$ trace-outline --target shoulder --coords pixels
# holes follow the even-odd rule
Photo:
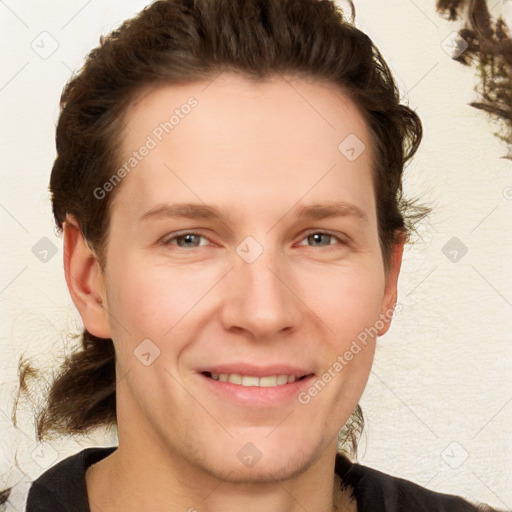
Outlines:
[[[62,512],[70,510],[77,512],[89,512],[85,475],[86,468],[111,454],[117,447],[96,447],[84,449],[80,452],[70,456],[59,462],[40,475],[31,485],[27,499],[26,512]]]
[[[336,457],[336,471],[343,482],[351,487],[358,504],[358,512],[381,510],[387,512],[408,512],[412,510],[416,512],[431,512],[435,511],[444,512],[499,512],[484,504],[472,504],[461,497],[436,492],[421,486],[411,481],[390,475],[369,467],[357,463],[353,463],[339,453]]]

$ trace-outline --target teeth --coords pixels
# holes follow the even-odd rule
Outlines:
[[[263,377],[259,379],[259,384],[256,384],[262,387],[273,387],[279,385],[286,384],[287,380],[286,376],[266,376],[268,377]]]
[[[235,384],[241,385],[243,380],[242,376],[237,374],[230,374],[228,380],[228,382]]]
[[[211,377],[215,380],[218,380],[223,382],[227,382],[248,387],[273,387],[295,382],[298,379],[293,375],[287,375],[267,376],[259,378],[255,376],[250,376],[235,374],[222,374],[210,373]]]
[[[288,377],[285,375],[281,375],[277,377],[277,385],[282,385],[287,383],[288,381]],[[291,376],[290,377],[291,379]]]
[[[257,377],[251,376],[243,376],[241,382],[243,386],[258,386],[260,385],[259,380],[261,380]]]

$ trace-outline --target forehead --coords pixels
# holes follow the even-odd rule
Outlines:
[[[122,195],[142,208],[153,206],[156,202],[170,199],[204,201],[237,197],[241,203],[250,196],[253,202],[246,202],[247,209],[273,204],[291,205],[307,194],[311,200],[336,200],[343,188],[344,200],[355,200],[364,182],[366,193],[372,195],[370,133],[362,115],[352,101],[335,84],[281,76],[256,83],[235,73],[224,73],[209,81],[146,88],[127,109],[124,121],[126,125],[119,160],[129,171],[122,184]]]
[[[212,142],[220,149],[230,145],[224,137],[231,127],[235,126],[239,137],[256,140],[270,140],[278,138],[282,143],[306,140],[316,147],[321,139],[327,144],[335,143],[344,136],[353,133],[364,139],[368,137],[368,128],[359,110],[340,86],[329,82],[311,78],[275,75],[264,80],[256,81],[234,72],[224,72],[208,81],[179,84],[149,86],[141,89],[126,110],[124,120],[128,129],[125,133],[123,149],[130,150],[136,147],[142,133],[151,135],[160,142],[163,136],[172,134],[175,139],[182,132],[187,132],[187,125],[193,124],[194,131],[202,137],[202,143]],[[183,122],[188,116],[192,121]],[[225,142],[220,148],[218,142]]]

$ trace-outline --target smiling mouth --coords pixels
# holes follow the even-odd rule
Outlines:
[[[233,374],[219,374],[208,372],[202,372],[202,374],[214,380],[225,382],[246,387],[274,387],[288,384],[305,379],[307,377],[312,374],[302,376],[298,378],[294,375],[277,375],[260,377],[247,375]]]

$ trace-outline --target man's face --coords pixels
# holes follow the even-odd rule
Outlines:
[[[121,166],[138,151],[137,162],[120,184],[113,204],[104,275],[106,309],[117,356],[119,440],[137,443],[138,449],[183,461],[214,475],[234,481],[286,477],[312,464],[335,446],[336,435],[355,408],[367,382],[374,354],[375,338],[364,336],[392,306],[392,283],[387,285],[379,246],[375,199],[370,168],[371,148],[368,128],[352,103],[335,86],[298,80],[291,82],[281,79],[254,84],[227,72],[212,82],[160,87],[147,92],[127,113]],[[221,218],[205,215],[192,218],[171,215],[174,206],[188,203],[217,210]],[[333,206],[341,203],[338,216],[298,216],[302,208]],[[211,374],[230,374],[230,383],[212,379]],[[255,387],[255,377],[288,376],[260,380],[264,387]],[[175,113],[171,128],[164,124]],[[235,374],[246,376],[241,385]],[[351,350],[351,361],[343,355]]]

